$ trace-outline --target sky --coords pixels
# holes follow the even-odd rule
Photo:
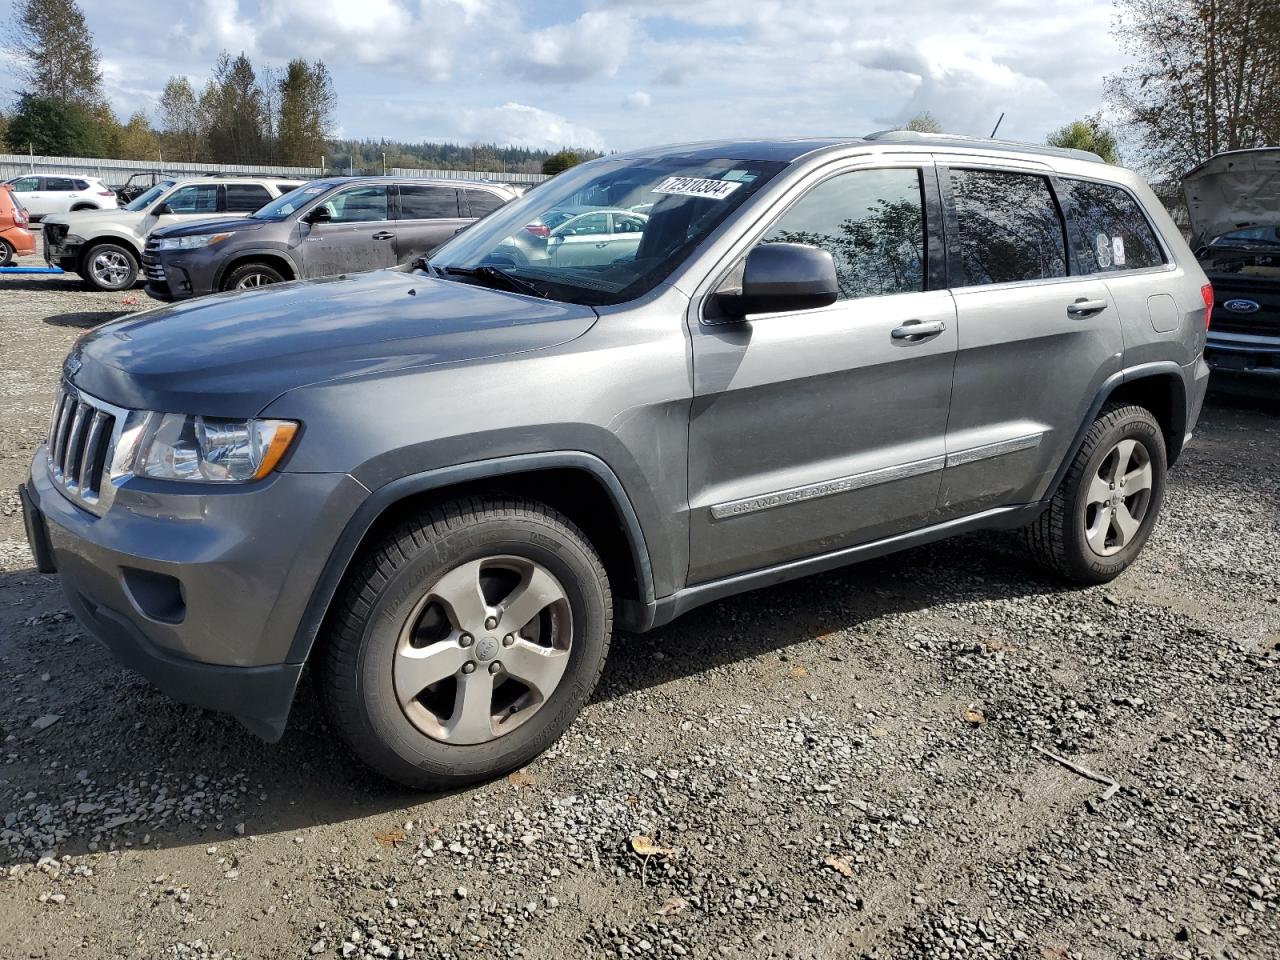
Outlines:
[[[1110,35],[1112,0],[844,0],[274,0],[80,0],[102,57],[106,93],[118,115],[153,110],[167,77],[182,73],[202,87],[220,50],[247,53],[255,64],[280,65],[294,57],[325,60],[333,75],[338,98],[337,131],[341,136],[460,142],[488,142],[544,148],[572,145],[605,151],[718,137],[854,135],[900,125],[919,110],[931,111],[947,132],[987,136],[1004,110],[1000,136],[1041,142],[1050,130],[1099,109],[1103,77],[1126,62]]]

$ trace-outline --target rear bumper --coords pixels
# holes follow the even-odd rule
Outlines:
[[[342,474],[278,474],[248,490],[177,494],[121,487],[103,517],[92,516],[62,495],[48,476],[41,446],[21,498],[33,552],[41,569],[57,568],[69,605],[79,622],[121,662],[142,674],[174,699],[235,716],[254,733],[272,742],[282,737],[303,663],[286,661],[296,629],[334,540],[368,491]]]
[[[28,230],[19,226],[14,226],[4,231],[0,236],[12,246],[17,256],[30,256],[36,252],[36,242],[33,234]]]

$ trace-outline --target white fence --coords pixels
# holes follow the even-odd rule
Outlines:
[[[0,154],[0,181],[31,173],[49,175],[98,177],[109,183],[123,183],[132,173],[159,170],[171,173],[197,176],[213,173],[276,175],[305,179],[311,179],[329,174],[340,175],[346,172],[341,170],[273,165],[218,164],[163,161],[134,161],[98,158],[66,157],[14,154]],[[532,184],[548,179],[545,175],[539,174],[480,171],[394,168],[387,170],[388,175],[432,177],[473,180],[482,179],[509,183]]]

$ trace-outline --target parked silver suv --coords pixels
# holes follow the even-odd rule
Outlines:
[[[269,740],[282,736],[302,667],[309,662],[337,733],[374,768],[409,785],[438,788],[493,776],[527,762],[561,735],[593,691],[617,623],[630,632],[651,629],[704,602],[977,528],[1022,528],[1037,558],[1076,583],[1107,582],[1135,560],[1158,517],[1169,467],[1192,435],[1209,373],[1202,357],[1211,290],[1175,226],[1138,176],[1078,152],[889,132],[858,139],[702,143],[610,156],[568,171],[491,214],[417,266],[304,282],[157,309],[103,326],[79,341],[67,359],[46,445],[37,450],[22,502],[39,569],[60,571],[71,606],[87,629],[173,696],[233,714]],[[650,204],[635,247],[604,263],[519,258],[511,242],[553,210],[630,210]]]

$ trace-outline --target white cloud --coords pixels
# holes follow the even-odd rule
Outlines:
[[[524,41],[523,54],[514,64],[514,74],[532,80],[546,82],[576,82],[598,77],[613,77],[627,57],[634,29],[634,22],[630,16],[606,11],[589,11],[571,23],[553,26],[534,31]]]
[[[410,125],[413,131],[409,139],[443,140],[466,143],[479,141],[541,149],[556,149],[566,146],[574,146],[603,151],[608,148],[604,138],[594,129],[575,123],[560,115],[531,105],[510,101],[499,106],[474,108],[466,107],[457,108],[444,105],[418,108]]]
[[[652,97],[646,91],[634,91],[626,96],[622,102],[624,107],[634,110],[641,110],[650,107],[652,102]]]

